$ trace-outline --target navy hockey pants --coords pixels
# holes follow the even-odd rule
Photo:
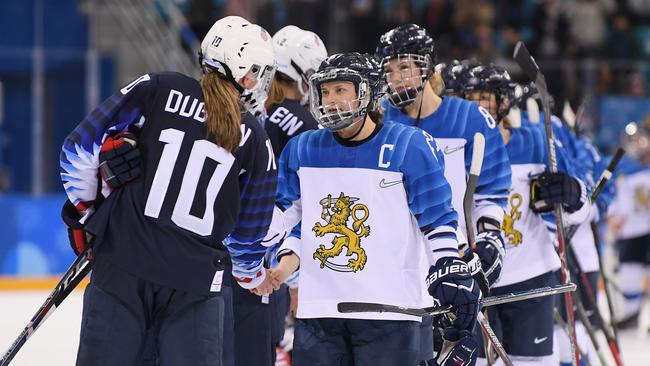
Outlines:
[[[420,323],[412,321],[369,320],[355,319],[321,318],[314,319],[297,319],[294,336],[293,355],[293,366],[379,366],[416,365],[420,352]]]
[[[232,309],[229,288],[224,286],[225,291],[210,297],[193,294],[154,284],[136,277],[106,262],[96,261],[93,265],[91,282],[85,291],[79,348],[77,356],[77,365],[162,365],[224,365],[224,332],[232,332]]]
[[[490,323],[497,336],[501,341],[508,355],[514,356],[537,357],[550,356],[553,352],[553,341],[554,329],[553,308],[556,301],[556,295],[542,297],[488,307],[488,314]],[[491,295],[500,295],[558,284],[555,273],[548,272],[533,278],[517,283],[491,289]],[[474,330],[475,336],[479,344],[479,357],[485,358],[483,343],[480,326],[476,326]]]

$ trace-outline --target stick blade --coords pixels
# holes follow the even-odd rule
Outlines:
[[[409,308],[391,305],[374,303],[354,302],[342,302],[337,304],[337,310],[341,313],[367,313],[365,312],[382,313],[387,312],[392,313],[396,313],[421,317],[428,314],[426,310],[424,309]]]
[[[536,81],[539,73],[539,68],[535,61],[530,54],[525,45],[522,41],[518,41],[516,45],[513,54],[514,59],[531,81]]]
[[[470,174],[474,175],[479,176],[481,171],[484,156],[485,146],[485,136],[481,133],[475,133],[473,139],[473,150],[471,163],[470,170]]]

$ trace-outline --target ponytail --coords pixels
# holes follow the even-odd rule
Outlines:
[[[214,72],[208,72],[201,78],[200,83],[204,98],[206,119],[207,136],[209,140],[222,147],[231,153],[235,151],[239,145],[241,138],[241,115],[239,103],[236,93],[228,83],[228,81],[222,79]]]
[[[436,95],[441,95],[444,90],[445,85],[440,73],[440,72],[436,71],[435,70],[429,79],[429,82],[433,90]]]

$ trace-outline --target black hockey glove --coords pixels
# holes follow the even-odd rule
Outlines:
[[[561,204],[570,213],[574,212],[582,207],[581,197],[582,191],[580,184],[576,179],[565,173],[559,172],[556,173],[544,172],[531,181],[531,197],[530,201],[533,212],[538,213],[544,213],[551,212],[555,204]]]
[[[451,348],[449,349],[444,349],[441,355],[436,360],[438,366],[474,366],[476,363],[478,352],[478,344],[470,331],[466,330],[460,331],[451,327],[450,329],[445,330],[443,336],[446,342]]]
[[[481,294],[479,287],[472,278],[468,265],[459,258],[446,257],[438,260],[435,265],[431,266],[426,281],[429,293],[434,299],[435,305],[441,306],[449,304],[454,307],[454,312],[446,314],[437,320],[438,326],[444,328],[453,327],[460,330],[466,330],[471,331],[475,324],[478,312],[480,310]]]
[[[71,247],[75,254],[78,255],[85,250],[85,248],[91,243],[91,236],[84,229],[84,225],[79,222],[81,218],[80,214],[70,200],[66,200],[62,209],[61,215],[63,220],[67,227],[68,235]]]
[[[482,268],[491,288],[496,283],[500,277],[503,261],[505,254],[505,248],[503,240],[499,231],[489,230],[478,233],[476,240],[476,252],[480,259]]]
[[[109,136],[104,142],[100,150],[99,161],[100,161],[99,170],[102,178],[112,190],[119,188],[128,182],[139,177],[141,173],[140,164],[140,152],[136,147],[137,138],[133,133],[127,132],[122,132]]]

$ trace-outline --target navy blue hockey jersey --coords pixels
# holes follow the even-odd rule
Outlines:
[[[230,253],[233,263],[233,274],[246,284],[253,284],[260,271],[265,248],[260,245],[271,219],[277,176],[271,145],[263,128],[248,113],[242,120],[242,139],[238,150],[231,154],[220,146],[206,139],[205,114],[202,90],[196,80],[177,73],[158,73],[144,75],[114,94],[83,120],[64,142],[61,157],[61,175],[68,198],[87,216],[91,214],[98,189],[97,169],[100,146],[111,131],[132,130],[138,134],[138,145],[143,157],[143,175],[138,179],[111,193],[104,187],[103,195],[112,194],[109,201],[112,206],[103,220],[92,219],[93,226],[102,221],[106,228],[87,228],[100,232],[96,242],[96,258],[108,261],[146,280],[187,291],[206,294],[220,289],[223,272],[222,259]]]
[[[283,102],[269,109],[267,113],[268,117],[265,124],[265,129],[268,135],[276,155],[278,156],[291,138],[301,133],[309,130],[318,129],[318,123],[305,107],[300,104],[299,101],[285,99]]]

